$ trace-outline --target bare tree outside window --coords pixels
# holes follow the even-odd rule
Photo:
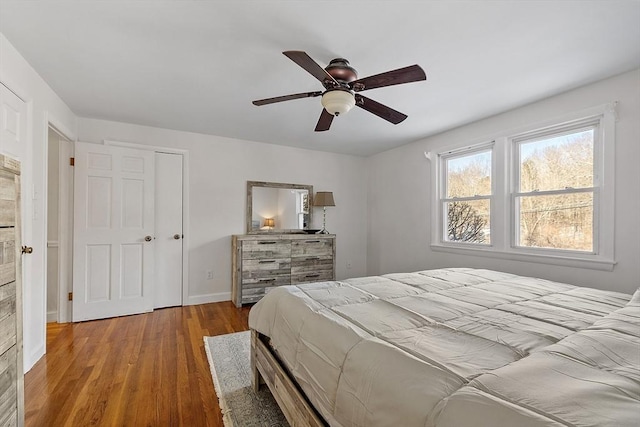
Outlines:
[[[487,243],[487,237],[484,231],[488,223],[487,219],[482,216],[478,212],[470,203],[464,202],[453,202],[448,204],[447,215],[448,241],[460,241],[472,243]]]

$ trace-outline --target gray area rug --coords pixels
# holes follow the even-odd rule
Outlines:
[[[267,387],[263,385],[258,393],[254,393],[251,384],[250,351],[250,331],[204,338],[205,347],[216,391],[223,414],[224,427],[251,427],[255,426],[284,427],[289,426],[285,418]]]

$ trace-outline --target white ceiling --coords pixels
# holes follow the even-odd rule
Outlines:
[[[77,115],[326,151],[367,156],[629,70],[640,67],[640,1],[478,1],[242,1],[94,1],[0,1],[0,30]],[[321,111],[320,98],[309,98],[258,107],[251,105],[251,100],[322,89],[320,83],[281,53],[285,50],[304,50],[323,67],[334,57],[346,57],[362,77],[414,64],[424,67],[428,81],[371,90],[362,94],[409,115],[407,120],[395,126],[358,108],[334,120],[330,131],[316,134],[313,130]]]

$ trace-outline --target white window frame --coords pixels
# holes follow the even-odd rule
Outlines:
[[[441,199],[444,190],[443,175],[443,159],[455,153],[473,152],[489,146],[486,142],[443,149],[439,151],[431,168],[432,183],[431,250],[466,255],[487,257],[609,271],[615,266],[614,251],[614,185],[616,101],[566,115],[518,129],[501,132],[488,140],[493,139],[492,160],[492,195],[490,212],[491,244],[485,244],[445,241],[445,222]],[[589,252],[558,249],[524,247],[516,245],[516,212],[515,205],[518,174],[516,143],[531,135],[540,136],[546,133],[556,133],[589,123],[597,123],[594,145],[594,194],[593,253]]]

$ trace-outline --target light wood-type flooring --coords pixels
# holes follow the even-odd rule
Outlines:
[[[190,426],[222,426],[222,419],[204,348],[203,336],[211,336],[247,330],[248,307],[238,309],[230,302],[161,309],[150,313],[89,322],[61,324],[52,323],[47,326],[47,353],[25,376],[25,402],[26,426],[135,426]]]

